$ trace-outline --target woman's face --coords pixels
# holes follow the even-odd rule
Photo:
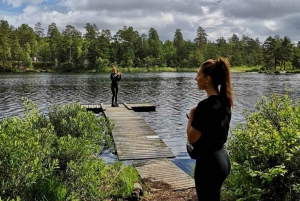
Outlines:
[[[114,67],[112,70],[113,73],[116,73],[117,71],[116,67],[115,69]]]
[[[207,82],[207,76],[202,73],[201,68],[202,67],[200,67],[197,73],[197,75],[195,79],[197,82],[198,88],[202,90],[205,89]]]

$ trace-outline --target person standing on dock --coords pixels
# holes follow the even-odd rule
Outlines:
[[[223,58],[219,58],[216,60],[208,60],[201,65],[198,71],[195,79],[200,90],[204,90],[208,97],[199,102],[197,106],[190,109],[189,118],[186,131],[188,139],[187,150],[191,158],[196,159],[196,163],[194,175],[197,195],[199,200],[204,201],[220,201],[221,193],[221,188],[223,183],[230,173],[231,165],[228,154],[224,147],[227,140],[228,133],[231,117],[231,109],[233,105],[232,88],[229,67],[229,62]]]
[[[118,83],[121,79],[121,74],[120,72],[116,72],[118,71],[116,67],[114,66],[112,69],[112,74],[111,72],[110,78],[112,82],[111,83],[112,98],[112,102],[111,106],[113,107],[117,107],[118,105],[117,101],[118,89]]]

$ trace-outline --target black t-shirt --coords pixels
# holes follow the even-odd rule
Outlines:
[[[110,77],[112,82],[111,85],[113,86],[117,86],[118,85],[118,81],[122,80],[121,79],[121,75],[119,75],[116,73],[111,73]]]
[[[195,115],[191,125],[195,129],[201,132],[202,134],[199,140],[192,145],[199,147],[202,150],[217,150],[223,147],[223,145],[227,140],[228,133],[231,117],[231,113],[229,101],[227,97],[223,98],[219,95],[212,95],[207,98],[199,102],[197,106],[195,111]]]

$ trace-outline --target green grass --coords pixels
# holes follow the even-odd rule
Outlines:
[[[182,68],[176,67],[160,67],[157,66],[153,67],[118,67],[119,72],[126,73],[137,73],[158,72],[195,72],[195,74],[198,70],[198,67],[191,68],[189,67],[180,67]],[[269,73],[270,71],[271,70],[267,71],[263,70],[261,66],[250,66],[252,67],[246,66],[232,66],[230,69],[231,72],[252,72]],[[7,70],[2,70],[2,72],[50,72],[57,72],[56,70],[46,69],[48,70],[39,69],[35,69],[30,71],[23,69],[5,69]],[[300,70],[293,70],[289,68],[288,67],[286,71],[280,70],[280,67],[277,67],[277,71],[280,73],[284,72],[289,73],[299,73]],[[75,70],[71,72],[77,72],[94,73],[98,72],[94,69],[85,70],[87,69],[85,69],[80,70],[82,71]],[[110,67],[106,67],[100,71],[103,72],[110,73],[112,68]],[[0,67],[0,71],[1,73],[1,69]]]
[[[231,72],[258,72],[261,68],[261,66],[254,66],[250,67],[246,66],[234,66],[236,67],[232,67],[230,68]]]
[[[161,67],[155,66],[157,67],[148,67],[150,68],[144,67],[118,67],[118,71],[123,73],[124,72],[140,73],[153,72],[197,72],[198,68],[187,68],[169,67]],[[104,69],[104,72],[111,72],[111,68],[108,68],[108,67]]]
[[[120,67],[119,66],[118,71],[126,73],[127,72],[137,73],[156,72],[196,72],[198,71],[198,67],[194,68],[190,68],[166,67],[148,67],[150,68],[142,67]],[[239,66],[235,67],[232,67],[230,68],[231,72],[257,72],[259,71],[261,67],[259,66],[248,67],[246,66]],[[111,68],[106,68],[105,67],[104,72],[111,72]]]

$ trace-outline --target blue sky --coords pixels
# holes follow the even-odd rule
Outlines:
[[[64,30],[67,25],[72,25],[81,32],[85,32],[84,27],[86,23],[96,24],[99,30],[105,29],[109,29],[113,35],[125,26],[131,26],[141,34],[143,33],[148,34],[150,28],[156,29],[162,41],[168,40],[173,40],[176,29],[181,29],[184,39],[193,41],[196,36],[197,29],[200,25],[206,32],[209,40],[214,41],[221,37],[228,38],[235,34],[241,39],[243,35],[253,38],[258,38],[262,43],[269,36],[273,36],[278,35],[282,38],[286,36],[290,37],[292,41],[296,42],[300,41],[300,5],[297,0],[153,0],[149,1],[143,0],[0,0],[0,20],[4,20],[8,21],[10,25],[17,27],[24,23],[32,27],[39,21],[47,33],[47,26],[55,22],[60,31]]]

